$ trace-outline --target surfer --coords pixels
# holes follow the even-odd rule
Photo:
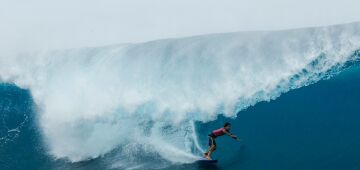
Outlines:
[[[204,152],[204,157],[209,160],[211,160],[211,155],[216,148],[216,142],[215,140],[217,137],[225,135],[225,134],[234,139],[240,141],[240,139],[236,136],[231,133],[230,134],[231,124],[227,122],[226,122],[223,127],[213,131],[208,135],[209,139],[209,149],[205,154]]]

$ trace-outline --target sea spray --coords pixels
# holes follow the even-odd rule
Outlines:
[[[353,53],[360,48],[360,23],[354,23],[345,25],[272,32],[247,32],[209,35],[176,39],[168,39],[142,43],[96,48],[72,49],[67,50],[24,53],[10,57],[5,55],[0,57],[0,79],[5,82],[14,83],[20,87],[29,89],[38,108],[39,121],[44,140],[50,153],[57,158],[65,158],[74,162],[98,157],[118,148],[126,148],[128,157],[140,147],[143,154],[156,154],[162,159],[172,162],[192,162],[202,150],[191,124],[195,121],[205,121],[214,120],[220,114],[230,117],[236,117],[237,112],[260,101],[275,99],[282,93],[317,80],[317,76],[349,61]],[[312,64],[318,60],[321,64]]]

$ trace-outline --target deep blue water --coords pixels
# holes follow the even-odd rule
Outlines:
[[[320,81],[314,84],[291,91],[270,102],[262,102],[239,113],[237,119],[231,119],[220,117],[215,121],[204,124],[197,123],[197,129],[201,144],[205,147],[207,143],[207,134],[212,130],[222,126],[223,122],[228,121],[233,124],[232,132],[244,140],[240,143],[226,137],[222,137],[217,140],[218,147],[213,156],[219,160],[218,166],[206,167],[200,167],[196,164],[180,165],[175,165],[167,169],[236,169],[251,170],[256,169],[279,170],[297,169],[350,170],[360,170],[360,99],[360,66],[353,65],[330,79]],[[46,154],[46,148],[42,142],[36,120],[36,110],[29,91],[21,89],[13,85],[0,84],[0,169],[102,169],[107,166],[105,162],[107,156],[88,161],[77,163],[68,163],[63,160],[55,160],[50,156]]]
[[[21,89],[13,85],[3,84],[0,87],[0,133],[1,137],[0,142],[0,169],[41,169],[47,167],[47,163],[50,159],[48,156],[44,155],[44,148],[41,141],[41,137],[39,135],[34,112],[34,106],[29,91]]]
[[[360,169],[360,131],[360,67],[355,66],[345,70],[340,74],[328,80],[324,80],[312,85],[289,92],[283,95],[274,101],[258,103],[255,107],[251,107],[245,111],[240,112],[236,120],[222,119],[224,121],[232,122],[234,127],[233,132],[243,138],[243,142],[240,144],[230,139],[219,139],[218,144],[218,148],[214,156],[221,160],[219,164],[219,168],[223,169],[285,169],[321,169],[332,170],[344,169],[353,170]],[[200,131],[209,131],[214,125],[221,126],[222,122],[220,119],[215,122],[209,123],[202,127]]]

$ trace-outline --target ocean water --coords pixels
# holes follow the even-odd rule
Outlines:
[[[360,23],[272,32],[250,32],[208,35],[178,39],[169,39],[137,44],[130,44],[105,47],[35,52],[0,56],[0,118],[0,169],[275,169],[360,169],[359,125],[360,115],[359,101],[360,93]],[[243,140],[238,142],[226,137],[217,139],[218,146],[213,156],[220,162],[213,166],[201,166],[194,163],[207,148],[207,134],[214,129],[220,127],[227,121],[233,124],[232,132]]]

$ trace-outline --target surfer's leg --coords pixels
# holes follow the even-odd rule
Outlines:
[[[205,157],[210,160],[211,160],[211,155],[214,150],[216,150],[216,143],[214,138],[210,137],[209,138],[209,139],[211,142],[210,148],[209,148],[208,152],[205,153],[206,156]]]
[[[211,146],[207,154],[206,158],[210,160],[211,160],[211,154],[214,153],[212,152],[216,150],[216,146],[214,145],[212,146]]]
[[[209,149],[204,153],[203,157],[204,156],[206,158],[208,154],[208,153],[210,150],[212,143],[211,137],[209,135],[208,140]]]
[[[212,136],[211,138],[209,135],[208,139],[208,143],[209,147],[208,151],[204,153],[204,157],[206,157],[211,148],[211,147],[213,144]]]

